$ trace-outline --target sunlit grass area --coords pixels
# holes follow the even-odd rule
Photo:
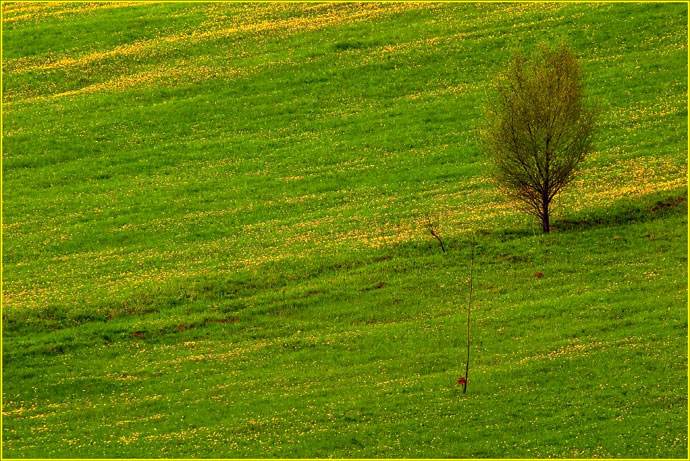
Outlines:
[[[3,457],[686,457],[687,445],[687,4],[545,4],[339,3],[333,4],[3,3]],[[595,148],[572,187],[558,199],[550,235],[493,188],[475,139],[482,98],[515,49],[530,50],[543,41],[566,40],[579,55],[588,96],[601,110]],[[463,371],[471,234],[476,235],[472,358],[467,395],[456,384]],[[448,250],[444,253],[424,225],[431,218]]]

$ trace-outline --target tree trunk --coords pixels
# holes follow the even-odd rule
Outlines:
[[[549,210],[549,205],[546,201],[543,205],[543,210],[541,215],[542,225],[542,229],[543,233],[549,233],[550,231]]]

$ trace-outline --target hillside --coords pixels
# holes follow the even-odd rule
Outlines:
[[[3,216],[3,457],[571,457],[682,458],[688,456],[687,201],[688,8],[686,4],[249,4],[5,3],[2,10]],[[491,187],[475,138],[482,97],[513,51],[564,38],[580,56],[588,96],[602,109],[595,146],[574,186],[559,199],[549,235]],[[464,396],[456,383],[463,369],[471,233],[477,234],[469,391]],[[444,254],[423,225],[430,217],[449,251]]]

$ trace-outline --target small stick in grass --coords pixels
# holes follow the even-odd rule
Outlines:
[[[470,274],[469,281],[469,292],[467,310],[467,354],[465,372],[465,376],[464,381],[461,377],[459,381],[463,384],[463,393],[466,393],[469,367],[470,349],[470,321],[471,305],[473,274],[473,267],[475,252],[475,245],[476,245],[474,233],[472,235],[472,240],[471,244],[472,248],[471,255]]]
[[[443,252],[445,253],[446,251],[443,243],[436,231],[434,223],[431,219],[432,218],[428,218],[426,225],[432,236],[436,238],[439,242]]]

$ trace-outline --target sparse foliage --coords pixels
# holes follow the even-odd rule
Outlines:
[[[571,183],[579,166],[591,149],[594,130],[594,111],[585,104],[579,64],[573,52],[565,44],[555,47],[541,44],[532,59],[526,59],[519,53],[514,56],[507,71],[499,76],[495,83],[493,94],[487,99],[484,122],[479,131],[481,146],[493,164],[493,175],[496,183],[504,193],[519,200],[524,206],[526,211],[540,219],[543,232],[550,232],[550,207],[555,196]]]

